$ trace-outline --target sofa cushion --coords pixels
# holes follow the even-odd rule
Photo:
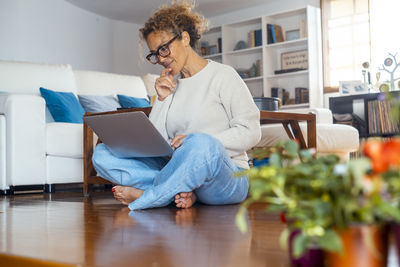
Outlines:
[[[348,125],[334,124],[316,124],[317,140],[317,152],[327,153],[346,152],[352,152],[357,150],[359,146],[359,135],[357,129]],[[289,139],[282,125],[280,124],[267,124],[261,126],[262,136],[261,140],[255,147],[265,147],[272,146],[279,141],[284,141]],[[307,141],[307,127],[306,123],[299,123],[305,139]]]
[[[75,70],[74,73],[78,90],[78,94],[95,95],[125,94],[126,95],[141,98],[147,98],[147,94],[145,86],[141,77],[137,76],[116,74],[100,72]]]
[[[92,112],[96,113],[99,112],[103,112],[117,110],[117,108],[121,108],[121,106],[117,99],[113,96],[111,95],[107,96],[85,95],[78,95],[78,98],[80,103],[87,113],[88,112]]]
[[[76,85],[74,75],[70,65],[61,65],[45,64],[9,61],[0,61],[0,91],[22,94],[29,94],[40,95],[39,89],[40,87],[49,88],[56,91],[62,91],[76,93]]]
[[[46,155],[56,156],[78,158],[83,158],[83,124],[63,123],[48,123],[46,126]]]
[[[46,184],[69,183],[76,183],[83,182],[83,159],[81,158],[62,157],[58,156],[52,156],[50,155],[46,157],[47,175],[46,180]]]
[[[43,88],[40,88],[41,95],[45,99],[47,108],[48,108],[53,118],[57,122],[84,123],[82,118],[85,111],[84,110],[76,97],[73,93],[67,92],[55,92],[55,91]]]
[[[119,102],[123,108],[137,108],[150,107],[150,103],[148,99],[142,98],[137,98],[119,94],[117,94]]]

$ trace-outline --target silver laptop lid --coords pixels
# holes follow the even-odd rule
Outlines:
[[[172,155],[173,149],[158,131],[143,112],[139,111],[137,112],[131,112],[95,115],[84,117],[85,122],[87,123],[98,136],[103,143],[106,144],[111,151],[115,156],[123,158],[140,157],[145,157],[168,156]]]

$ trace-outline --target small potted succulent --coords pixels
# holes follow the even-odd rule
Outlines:
[[[298,266],[365,266],[386,266],[387,254],[387,235],[386,226],[388,222],[400,222],[399,200],[400,192],[400,139],[390,139],[390,141],[373,140],[366,142],[363,149],[366,156],[340,164],[338,157],[334,155],[320,156],[315,155],[314,151],[306,150],[300,150],[297,142],[289,141],[268,149],[259,150],[255,157],[269,157],[269,164],[258,167],[254,167],[239,174],[248,176],[250,181],[249,197],[241,206],[237,216],[237,224],[241,230],[245,232],[247,226],[243,216],[248,206],[255,202],[267,203],[267,211],[281,212],[281,217],[288,227],[281,234],[282,245],[290,248],[293,263]],[[315,252],[319,249],[325,253],[324,262],[315,260],[323,254]],[[384,155],[389,155],[390,160],[386,160]]]

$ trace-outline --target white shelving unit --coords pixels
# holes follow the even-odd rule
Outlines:
[[[286,105],[282,106],[283,109],[312,107],[310,108],[323,107],[322,53],[321,34],[321,26],[320,9],[312,6],[263,16],[229,24],[225,24],[221,26],[213,28],[203,36],[202,40],[207,41],[210,45],[217,44],[218,38],[222,38],[222,53],[205,56],[207,58],[230,65],[236,69],[250,69],[257,60],[261,60],[261,72],[258,76],[244,79],[251,92],[254,97],[271,96],[271,88],[275,87],[284,88],[286,92],[289,92],[289,98],[295,99],[295,87],[303,87],[309,89],[309,103]],[[308,70],[279,74],[273,72],[281,69],[281,53],[306,50],[308,55]],[[236,50],[235,47],[239,41],[244,41],[247,45],[249,31],[262,29],[262,45],[260,46]],[[276,24],[281,26],[285,41],[271,44],[267,44],[267,24]],[[305,22],[305,27],[307,35],[299,39],[286,41],[285,33],[288,31],[299,29],[301,21]]]
[[[222,53],[218,52],[218,39],[221,38],[222,38],[221,31],[221,27],[214,27],[204,34],[201,40],[201,42],[206,42],[211,46],[215,45],[216,47],[216,53],[204,56],[203,57],[207,59],[209,59],[222,63]]]

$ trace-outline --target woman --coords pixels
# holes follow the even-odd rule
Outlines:
[[[118,185],[113,187],[114,197],[132,210],[165,206],[174,200],[178,208],[190,208],[197,200],[203,203],[216,205],[238,203],[246,199],[248,188],[248,177],[232,178],[233,173],[249,167],[246,151],[258,143],[261,136],[259,120],[259,112],[246,85],[233,68],[219,63],[204,59],[195,52],[194,48],[207,24],[203,17],[192,11],[192,5],[185,2],[178,2],[160,8],[145,24],[140,31],[142,40],[146,40],[150,53],[146,58],[152,63],[161,65],[163,69],[155,84],[157,96],[149,118],[155,126],[170,143],[175,150],[171,158],[144,158],[122,159],[114,157],[105,145],[101,144],[96,147],[93,158],[93,164],[99,175]],[[174,76],[180,77],[175,82]]]

